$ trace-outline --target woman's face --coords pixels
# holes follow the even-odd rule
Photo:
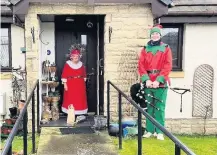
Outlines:
[[[156,41],[160,40],[161,37],[159,33],[155,32],[151,34],[151,40]]]
[[[76,54],[75,56],[74,53],[71,57],[71,60],[74,62],[78,62],[80,60],[80,56]]]

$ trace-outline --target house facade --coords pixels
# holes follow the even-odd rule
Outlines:
[[[216,62],[214,58],[216,48],[214,43],[214,39],[208,39],[210,35],[215,36],[217,23],[216,16],[213,12],[215,8],[210,6],[210,14],[195,10],[193,8],[198,9],[197,5],[190,6],[192,9],[188,10],[182,10],[189,7],[192,3],[181,3],[178,1],[174,1],[175,6],[168,9],[169,1],[162,1],[158,0],[134,1],[127,0],[123,1],[100,0],[92,1],[55,0],[51,3],[45,0],[27,0],[14,3],[12,10],[16,25],[22,26],[24,24],[24,28],[16,27],[22,31],[22,35],[17,35],[22,38],[17,40],[25,39],[22,46],[26,47],[25,63],[27,74],[27,93],[31,90],[33,84],[36,79],[40,79],[41,88],[40,93],[46,93],[46,89],[43,85],[43,77],[42,62],[48,60],[52,65],[54,62],[57,67],[57,76],[60,77],[63,64],[66,60],[65,56],[72,43],[80,43],[86,45],[86,52],[83,54],[87,68],[87,72],[96,74],[91,77],[91,81],[90,92],[93,92],[89,97],[91,112],[97,112],[97,108],[101,114],[106,113],[106,81],[110,80],[126,93],[129,93],[129,87],[133,84],[138,81],[137,66],[138,56],[142,47],[146,44],[149,39],[149,25],[153,25],[154,22],[159,22],[164,26],[163,33],[163,41],[169,44],[173,51],[173,71],[170,75],[172,83],[172,87],[181,87],[193,89],[183,95],[182,110],[180,113],[181,96],[173,91],[169,91],[166,111],[167,125],[168,129],[175,133],[203,133],[205,121],[207,135],[216,133],[217,117],[217,102],[215,97],[216,85],[214,81],[216,76],[215,68]],[[117,93],[112,89],[111,106],[112,112],[114,116],[117,111]],[[20,49],[21,43],[11,52],[12,58],[11,62],[16,61],[17,57],[13,58],[15,51]],[[194,74],[196,68],[203,64],[207,64],[198,70],[197,74]],[[10,81],[5,76],[5,80],[9,83],[3,82],[8,88]],[[41,113],[43,110],[43,102],[41,97]],[[207,111],[203,109],[211,104]],[[5,72],[0,75],[11,75]],[[211,50],[208,57],[207,50]],[[205,82],[199,81],[203,77]],[[7,98],[7,107],[10,101]],[[201,75],[208,75],[204,77]]]
[[[189,88],[193,91],[183,94],[182,112],[180,113],[181,95],[170,91],[168,95],[168,100],[166,109],[167,127],[173,131],[178,130],[177,133],[204,133],[206,128],[206,133],[211,133],[215,134],[217,132],[216,125],[217,112],[216,109],[217,103],[215,95],[217,86],[215,81],[216,79],[216,63],[215,59],[217,49],[215,45],[214,37],[217,33],[217,19],[216,15],[217,10],[216,6],[217,2],[206,0],[196,0],[184,1],[174,0],[175,7],[169,9],[168,14],[161,18],[161,23],[164,27],[165,31],[169,31],[174,33],[168,34],[169,40],[166,35],[165,41],[171,46],[173,53],[173,59],[176,58],[173,62],[173,71],[177,70],[175,77],[171,75],[172,87],[178,87]],[[211,41],[211,44],[207,43]],[[181,94],[184,91],[180,91]]]

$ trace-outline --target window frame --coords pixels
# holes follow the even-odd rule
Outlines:
[[[173,71],[183,71],[183,46],[184,30],[184,24],[170,23],[162,23],[163,28],[177,28],[179,29],[178,38],[178,45],[177,49],[178,63],[177,67],[173,67],[172,70]]]
[[[9,54],[9,67],[1,67],[0,65],[1,69],[1,72],[10,72],[12,69],[12,50],[11,35],[11,24],[9,24],[1,23],[1,28],[8,28],[8,48],[9,52],[8,50]]]

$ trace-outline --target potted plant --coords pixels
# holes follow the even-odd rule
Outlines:
[[[20,73],[13,74],[12,82],[13,98],[11,96],[11,103],[15,106],[11,108],[13,109],[14,107],[18,107],[18,109],[22,109],[23,108],[25,104],[25,100],[22,100],[22,98],[24,94],[21,93],[25,92],[24,89],[25,89],[24,85],[25,85],[23,77],[22,73],[23,74],[22,72]]]
[[[2,127],[2,133],[5,135],[9,134],[8,133],[8,128],[6,127]]]
[[[12,125],[13,123],[11,119],[5,119],[5,123],[8,125]]]

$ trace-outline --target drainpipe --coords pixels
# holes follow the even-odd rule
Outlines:
[[[24,66],[25,78],[26,89],[25,92],[25,100],[27,100],[27,75],[26,64],[26,35],[25,34],[26,30],[24,25],[24,45],[23,49],[25,49],[21,52],[24,52]],[[25,50],[25,51],[24,51],[24,50]]]
[[[217,16],[217,11],[212,11],[214,12],[172,12],[167,15],[171,16]]]

